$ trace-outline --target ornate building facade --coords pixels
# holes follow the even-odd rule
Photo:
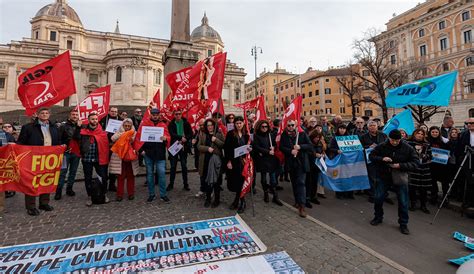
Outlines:
[[[143,106],[148,104],[154,94],[158,89],[163,90],[164,80],[162,59],[170,40],[126,34],[120,34],[118,23],[114,32],[103,32],[85,29],[77,13],[63,0],[56,0],[56,2],[41,8],[31,20],[31,31],[30,38],[24,38],[20,41],[13,41],[9,44],[0,46],[0,103],[2,112],[23,108],[17,96],[18,80],[18,75],[29,68],[68,50],[70,51],[76,86],[77,93],[80,100],[96,88],[109,84],[111,85],[111,105]],[[191,39],[193,50],[199,53],[199,59],[203,59],[211,55],[224,50],[224,44],[218,32],[211,27],[205,13],[201,25],[194,29],[191,35]],[[232,105],[243,101],[244,81],[245,74],[244,69],[228,61],[226,67],[223,95],[224,108],[237,111]],[[64,105],[76,105],[76,100],[74,96],[64,101]]]
[[[461,0],[457,1],[447,0],[428,0],[386,22],[387,29],[374,39],[377,44],[388,44],[395,49],[389,60],[393,66],[408,66],[414,62],[421,62],[425,67],[422,72],[424,78],[442,74],[455,70],[459,71],[450,106],[446,110],[455,118],[456,124],[460,125],[468,117],[474,117],[474,48],[473,44],[474,12],[474,2],[470,0]],[[443,114],[438,114],[431,119],[430,123],[439,125],[443,118]]]

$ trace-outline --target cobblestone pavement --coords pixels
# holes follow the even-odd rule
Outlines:
[[[130,201],[114,202],[113,192],[108,194],[112,202],[105,205],[85,207],[86,196],[83,181],[75,184],[76,197],[65,196],[59,201],[52,200],[50,204],[56,208],[51,212],[43,212],[37,217],[29,217],[24,209],[23,195],[19,194],[5,201],[7,210],[0,222],[1,232],[0,246],[5,246],[46,241],[93,234],[208,219],[234,215],[236,213],[228,209],[234,195],[224,190],[221,204],[217,209],[204,208],[202,199],[194,196],[198,189],[199,182],[197,173],[189,173],[192,191],[188,192],[181,189],[182,185],[179,175],[173,191],[168,194],[172,202],[168,205],[156,200],[150,204],[146,202],[147,194],[143,176],[137,179],[136,188],[136,200]],[[389,260],[332,229],[316,222],[312,218],[304,219],[299,217],[291,206],[279,207],[273,204],[264,204],[260,190],[255,197],[255,205],[256,217],[252,216],[251,205],[249,200],[247,210],[242,217],[268,248],[268,252],[286,251],[307,273],[399,273],[407,270]]]

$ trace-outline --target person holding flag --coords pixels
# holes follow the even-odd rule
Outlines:
[[[245,178],[242,174],[244,163],[245,154],[235,157],[235,149],[241,148],[249,143],[250,136],[247,128],[244,123],[244,119],[241,115],[234,118],[234,122],[235,128],[226,135],[224,146],[225,163],[227,168],[227,184],[229,191],[236,193],[235,198],[230,207],[231,211],[237,209],[239,214],[245,212],[246,204],[245,197],[240,198],[242,188]],[[252,150],[249,146],[248,148],[248,153]]]
[[[38,108],[37,117],[34,122],[24,125],[21,130],[17,143],[21,145],[36,146],[54,146],[61,145],[60,137],[58,129],[49,121],[50,113],[49,108],[45,107]],[[36,206],[36,197],[27,195],[25,193],[25,205],[29,216],[38,216],[40,213]],[[50,194],[41,194],[39,197],[39,209],[46,211],[51,211],[55,209],[49,205],[50,198]]]
[[[310,172],[310,167],[308,153],[312,153],[312,145],[307,134],[303,131],[299,132],[297,123],[298,117],[297,120],[293,119],[288,120],[286,129],[284,131],[281,136],[279,150],[284,153],[285,163],[289,172],[292,185],[295,202],[295,207],[297,207],[300,217],[306,218],[307,214],[304,209],[306,204],[306,186],[305,182],[306,178],[306,173]]]

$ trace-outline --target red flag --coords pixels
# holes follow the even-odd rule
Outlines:
[[[257,108],[256,115],[256,121],[263,120],[267,121],[267,117],[265,107],[264,96],[262,95],[261,94],[258,98]]]
[[[161,107],[160,112],[163,113],[164,118],[169,121],[171,121],[173,118],[173,112],[175,108],[174,107],[171,100],[172,96],[172,93],[170,92],[165,99],[162,106]]]
[[[247,193],[250,192],[253,181],[254,171],[254,163],[252,157],[248,154],[247,154],[244,160],[244,168],[243,166],[242,176],[245,178],[244,181],[240,195],[240,198],[244,198]]]
[[[190,109],[186,112],[186,117],[192,128],[195,131],[199,129],[199,120],[205,118],[208,112],[208,108],[206,104],[201,103],[196,105]]]
[[[281,135],[286,127],[289,120],[294,120],[296,123],[299,132],[303,132],[302,128],[300,126],[300,119],[302,107],[302,96],[297,96],[290,104],[286,109],[281,122],[280,125],[276,138],[277,145],[275,151],[275,156],[282,162],[284,161],[284,157],[283,153],[279,150],[279,147]]]
[[[197,63],[193,66],[171,73],[166,76],[166,80],[173,94],[171,100],[174,106],[176,106],[182,109],[189,105],[190,102],[197,103],[201,100],[216,99],[221,97],[224,80],[224,76],[226,61],[226,53],[219,52]]]
[[[18,96],[26,110],[26,114],[30,116],[39,108],[53,105],[68,97],[76,92],[76,90],[72,68],[69,51],[66,52],[38,65],[28,69],[18,77],[19,86],[18,89]]]
[[[108,86],[98,88],[89,94],[75,109],[77,110],[79,106],[80,117],[79,117],[83,124],[88,124],[88,115],[94,112],[98,114],[99,120],[106,116],[108,112],[109,108],[110,98],[110,91],[111,85],[106,85]]]
[[[0,192],[9,191],[17,191],[32,196],[38,196],[41,194],[51,193],[55,192],[58,184],[63,158],[63,154],[67,146],[26,146],[14,144],[0,147],[0,159],[2,159],[0,166]]]
[[[160,89],[158,89],[154,96],[152,100],[147,107],[147,108],[143,116],[143,119],[141,120],[145,120],[149,118],[151,109],[154,108],[160,109],[161,105],[160,100],[161,102],[160,95]]]
[[[252,109],[257,107],[260,96],[252,100],[244,102],[244,103],[234,105],[234,106],[245,110]]]

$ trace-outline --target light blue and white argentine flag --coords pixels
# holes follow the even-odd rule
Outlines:
[[[448,162],[450,154],[450,151],[448,150],[436,148],[432,148],[432,162],[446,165]]]
[[[397,88],[388,91],[386,102],[387,107],[400,108],[410,105],[448,106],[451,98],[452,91],[456,81],[458,71],[453,72],[434,77],[428,78],[403,85]]]
[[[362,190],[370,188],[365,160],[364,157],[364,150],[347,152],[338,155],[334,158],[330,160],[327,156],[323,160],[319,159],[316,160],[316,165],[321,169],[320,178],[321,185],[334,191],[341,191]]]

